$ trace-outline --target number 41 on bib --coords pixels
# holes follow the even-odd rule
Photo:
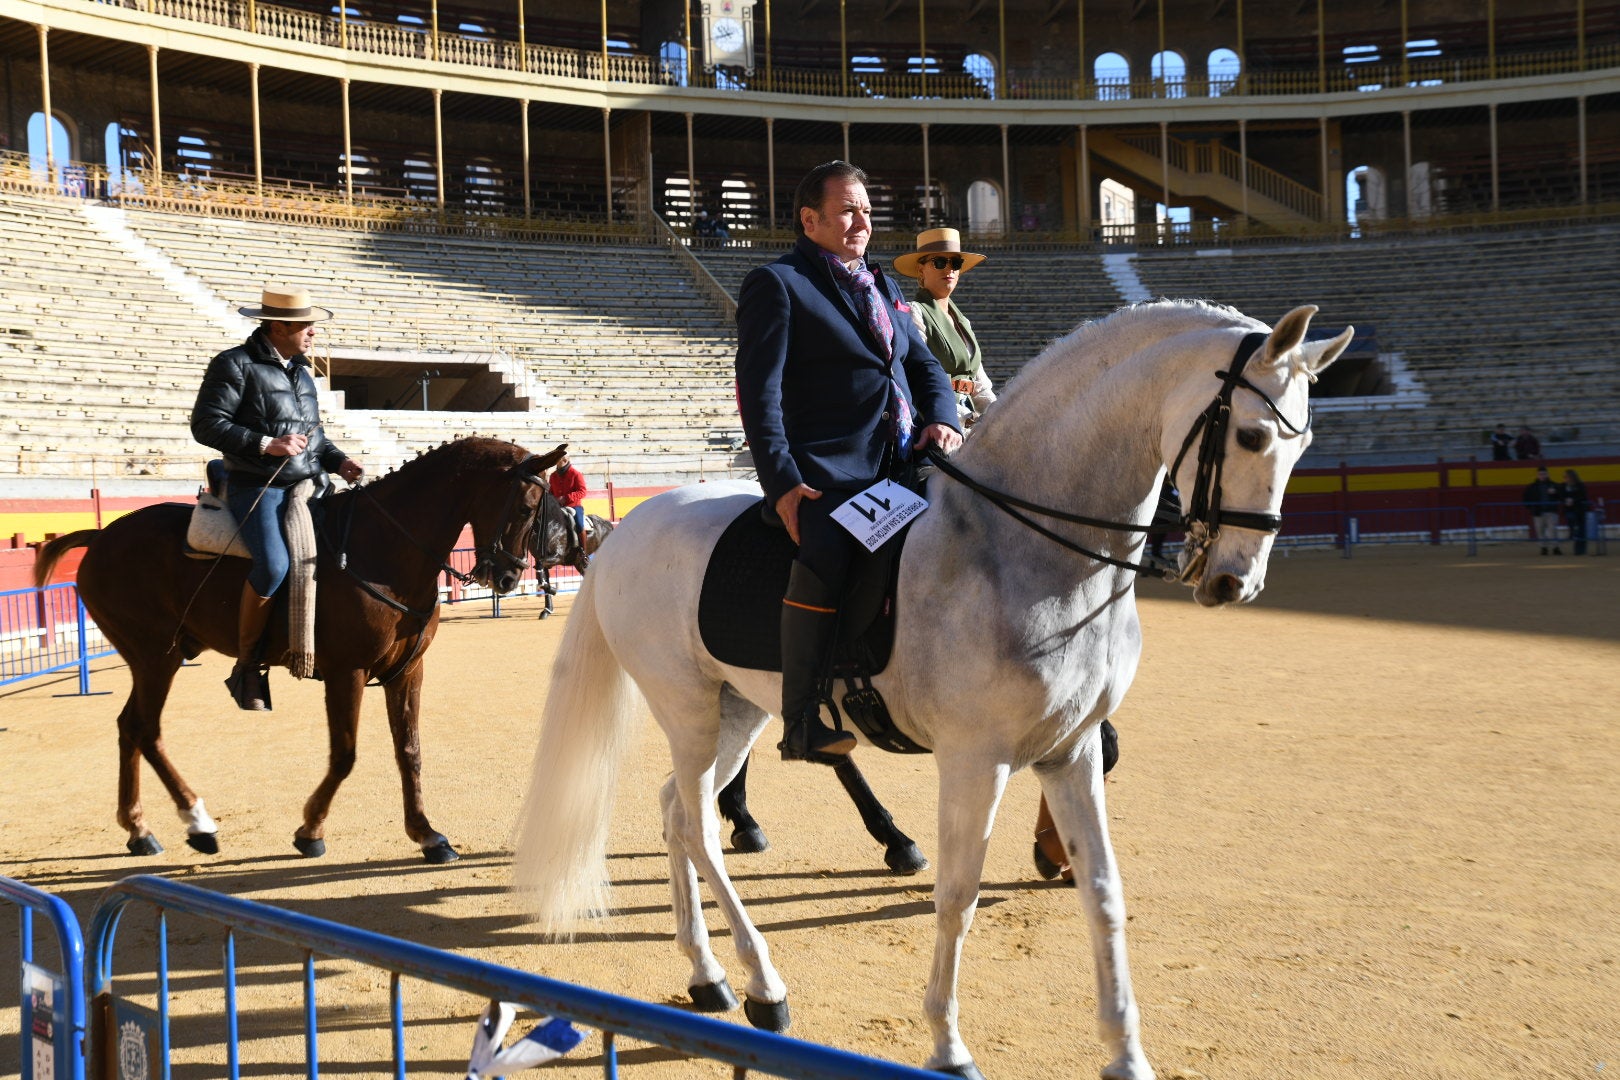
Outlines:
[[[891,480],[885,479],[854,496],[832,512],[831,516],[870,551],[875,551],[899,532],[903,526],[927,508],[928,504],[922,497]]]

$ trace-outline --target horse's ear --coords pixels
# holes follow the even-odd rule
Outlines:
[[[525,467],[531,475],[550,469],[566,454],[568,444],[559,444],[555,449],[545,454],[530,458]]]
[[[1347,326],[1344,331],[1333,339],[1322,341],[1307,342],[1301,348],[1304,370],[1312,382],[1316,380],[1317,375],[1341,355],[1354,337],[1354,326]]]
[[[1320,309],[1314,305],[1304,305],[1294,309],[1280,319],[1262,347],[1259,358],[1262,363],[1274,366],[1304,341],[1311,319]]]

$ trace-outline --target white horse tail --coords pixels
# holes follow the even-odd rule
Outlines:
[[[519,820],[514,871],[516,887],[527,892],[542,933],[569,933],[582,918],[604,916],[610,907],[606,847],[620,759],[633,731],[636,699],[633,684],[608,645],[594,603],[595,575],[587,573],[568,617],[568,624],[554,662],[530,786]]]

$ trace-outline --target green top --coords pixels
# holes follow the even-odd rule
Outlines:
[[[925,289],[919,289],[913,302],[920,308],[925,331],[926,343],[930,351],[941,364],[949,377],[956,378],[973,378],[982,367],[982,353],[969,321],[963,314],[953,299],[948,301],[950,314],[940,311],[932,295]]]

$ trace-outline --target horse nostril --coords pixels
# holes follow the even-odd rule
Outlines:
[[[1239,578],[1231,573],[1220,575],[1214,583],[1213,590],[1218,599],[1224,603],[1236,602],[1240,597],[1242,590],[1242,584]]]

